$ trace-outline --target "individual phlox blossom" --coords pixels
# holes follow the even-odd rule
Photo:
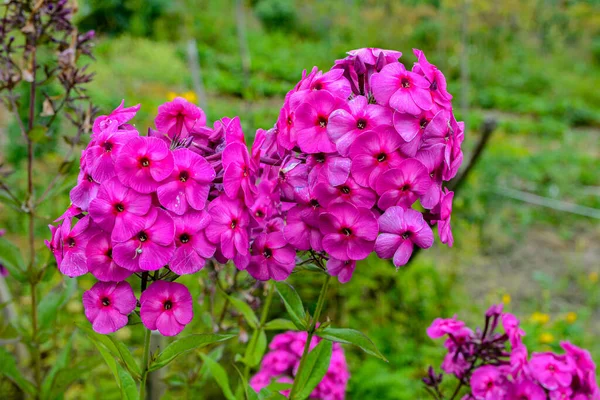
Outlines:
[[[450,108],[451,106],[452,95],[447,90],[446,80],[442,72],[435,66],[429,63],[421,50],[413,49],[413,53],[417,58],[418,61],[413,65],[413,72],[423,75],[430,84],[429,88],[433,101],[439,105],[446,108]]]
[[[99,231],[92,226],[90,217],[86,216],[81,219],[71,228],[71,219],[64,220],[60,228],[60,246],[62,249],[62,259],[59,264],[57,258],[58,267],[61,273],[70,277],[85,275],[88,271],[86,260],[85,251],[89,238]]]
[[[521,344],[522,337],[525,336],[525,332],[520,326],[520,321],[513,314],[507,313],[503,313],[501,317],[502,325],[510,341],[511,345],[515,347]]]
[[[257,167],[248,154],[248,150],[243,143],[235,142],[227,145],[223,152],[222,159],[224,171],[223,182],[225,193],[232,199],[239,196],[241,191],[243,198],[251,204],[256,193],[255,179],[257,170]]]
[[[100,187],[100,183],[96,182],[86,168],[80,170],[77,180],[77,185],[71,189],[69,196],[73,205],[87,211],[92,200],[96,198]]]
[[[283,163],[278,172],[278,185],[282,193],[282,197],[286,200],[293,200],[295,192],[298,190],[302,190],[306,188],[308,184],[308,165],[295,158],[291,158],[284,163]]]
[[[476,400],[492,400],[501,399],[506,394],[505,387],[503,380],[503,376],[498,367],[489,365],[485,365],[475,370],[471,377],[470,382],[472,393]]]
[[[260,234],[254,241],[252,247],[252,255],[247,269],[248,273],[256,279],[264,281],[271,279],[279,281],[287,278],[291,273],[295,266],[295,252],[293,247],[288,244],[281,232],[274,232],[276,233]]]
[[[101,281],[108,282],[119,282],[124,280],[134,273],[117,265],[112,256],[113,245],[109,234],[105,232],[100,232],[91,238],[87,244],[85,251],[87,262],[87,267],[90,273],[96,278]]]
[[[461,352],[457,352],[451,351],[445,355],[444,359],[441,365],[441,370],[448,374],[454,375],[458,377],[464,377],[465,374],[469,367],[469,364],[465,358],[464,354]]]
[[[368,99],[363,96],[358,96],[348,102],[348,110],[342,108],[334,111],[330,116],[327,126],[327,130],[330,140],[335,143],[337,151],[343,156],[347,156],[351,146],[362,133],[373,130],[377,130],[381,126],[390,126],[392,122],[392,115],[390,109],[374,104],[369,104]]]
[[[455,177],[463,160],[463,151],[462,153],[461,145],[464,139],[464,122],[457,122],[453,116],[450,120],[450,126],[448,143],[446,146],[444,155],[445,159],[444,169],[442,177],[447,181]]]
[[[465,337],[471,336],[473,332],[466,325],[463,321],[460,320],[459,321],[455,315],[453,318],[449,318],[445,319],[441,318],[436,318],[431,325],[427,329],[427,334],[430,338],[435,339],[448,335],[456,338]]]
[[[297,109],[300,104],[305,101],[304,96],[312,92],[327,92],[335,97],[346,100],[352,93],[350,84],[343,76],[343,71],[337,70],[333,70],[323,73],[314,67],[310,74],[306,75],[299,83],[299,87],[289,96],[289,102],[292,109]]]
[[[106,232],[110,232],[112,240],[117,241],[123,241],[128,239],[135,233],[139,232],[143,227],[146,221],[145,216],[150,209],[153,200],[149,194],[141,194],[132,189],[126,187],[115,177],[103,183],[95,199],[90,203],[89,214],[97,225]]]
[[[573,366],[568,364],[565,358],[556,355],[552,353],[533,353],[529,362],[530,375],[539,382],[542,386],[548,390],[555,390],[561,387],[569,387],[573,378]]]
[[[397,63],[402,55],[402,53],[397,51],[374,48],[363,48],[347,52],[348,56],[346,58],[336,61],[333,69],[344,69],[344,76],[349,80],[353,93],[357,95],[361,95],[370,94],[371,90],[370,83],[372,74],[379,71],[386,65],[390,63]]]
[[[402,144],[400,147],[401,152],[408,157],[415,157],[420,148],[438,144],[447,144],[449,127],[449,115],[445,110],[441,110],[435,114],[430,111],[423,111],[417,115],[413,115],[408,113],[395,112],[393,118],[394,128],[406,143]]]
[[[302,151],[310,154],[319,153],[331,153],[335,151],[335,146],[328,136],[327,129],[331,114],[336,110],[346,107],[340,99],[335,97],[330,93],[323,90],[309,92],[305,94],[302,102],[295,111],[295,126],[297,130],[297,141],[299,146]]]
[[[397,111],[402,112],[409,113],[414,115],[418,114],[423,110],[430,110],[432,107],[432,99],[429,90],[430,83],[423,77],[413,72],[407,70],[400,62],[386,65],[380,72],[373,75],[371,82],[373,94],[378,103],[382,105],[388,105]]]
[[[278,214],[276,203],[277,198],[276,197],[277,192],[276,189],[277,184],[276,181],[263,180],[258,186],[258,192],[254,202],[249,208],[250,216],[252,217],[251,226],[253,228],[265,228],[268,223],[274,215]]]
[[[132,139],[138,136],[136,131],[121,131],[117,130],[116,123],[112,123],[108,128],[95,136],[93,145],[89,146],[85,151],[87,169],[94,181],[101,183],[115,176],[115,161],[122,147]]]
[[[211,202],[208,208],[208,213],[212,216],[212,221],[206,229],[206,235],[209,241],[215,244],[219,245],[220,250],[225,258],[232,259],[238,254],[244,256],[249,253],[249,242],[248,235],[249,217],[247,209],[243,203],[237,199],[230,199],[226,195],[222,195]]]
[[[115,244],[113,250],[113,256],[116,263],[122,267],[134,272],[158,270],[168,264],[172,257],[175,249],[174,237],[175,233],[174,221],[170,215],[164,210],[157,208],[151,208],[147,215],[144,216],[144,225],[139,231],[134,233],[128,240]]]
[[[522,379],[516,382],[515,382],[510,385],[507,394],[509,399],[530,400],[546,400],[547,398],[545,391],[538,385],[532,381],[528,379]]]
[[[119,180],[125,185],[141,193],[150,193],[156,190],[161,184],[161,182],[170,176],[174,168],[174,161],[172,153],[167,146],[161,139],[154,137],[137,137],[130,140],[121,150],[115,162],[115,167]]]
[[[141,106],[140,104],[130,107],[124,108],[124,100],[122,100],[121,104],[107,116],[99,116],[94,122],[92,130],[94,135],[101,133],[102,131],[106,129],[112,124],[116,122],[116,126],[121,126],[133,118]]]
[[[343,260],[360,260],[366,258],[373,249],[378,230],[377,219],[369,209],[365,208],[360,208],[348,203],[339,203],[328,207],[327,212],[320,215],[319,219],[321,232],[323,233],[323,247],[326,252],[336,258]]]
[[[595,378],[596,367],[589,351],[578,347],[568,342],[564,341],[559,344],[565,351],[569,359],[575,365],[576,373],[580,383],[583,387],[591,392],[598,390]]]
[[[528,352],[527,348],[524,344],[520,343],[511,347],[510,362],[511,372],[513,376],[517,377],[524,371],[528,364]]]
[[[304,205],[298,205],[290,209],[287,214],[286,220],[286,224],[284,228],[284,236],[289,243],[299,250],[305,251],[311,249],[318,251],[323,251],[322,242],[323,235],[319,227],[319,216],[322,212],[322,209],[316,200],[312,204]]]
[[[215,172],[213,168],[205,158],[195,153],[188,149],[182,148],[173,151],[174,167],[171,176],[162,182],[156,191],[160,204],[168,210],[178,215],[182,215],[187,212],[190,208],[199,211],[204,209],[206,204],[211,184],[215,177]]]
[[[295,114],[290,108],[289,101],[287,101],[281,109],[279,116],[275,126],[276,126],[277,130],[277,141],[280,146],[290,151],[296,144],[297,140],[297,133],[295,127]]]
[[[415,158],[425,166],[425,167],[431,183],[428,190],[420,197],[421,205],[425,208],[433,211],[438,210],[438,206],[443,193],[442,188],[442,182],[443,145],[435,145],[428,148],[419,150]]]
[[[205,211],[191,211],[179,217],[174,217],[175,227],[175,237],[176,249],[172,258],[169,264],[170,269],[177,274],[182,275],[195,273],[203,268],[207,260],[214,255],[216,248],[215,244],[211,243],[206,237],[205,230],[211,221],[210,215]]]
[[[193,317],[193,302],[192,297],[187,287],[180,283],[163,281],[156,281],[149,286],[141,295],[140,300],[140,316],[143,323],[146,328],[152,330],[158,330],[163,336],[174,336],[180,333],[191,321]]]
[[[454,195],[454,192],[449,191],[445,187],[438,206],[439,210],[439,220],[437,220],[438,230],[438,234],[442,243],[446,244],[452,248],[454,241],[451,228],[451,221],[452,203]]]
[[[206,116],[202,109],[193,104],[181,97],[176,97],[173,101],[165,103],[158,107],[158,114],[155,120],[155,124],[158,130],[163,133],[168,135],[172,139],[177,137],[181,138],[185,138],[202,127],[206,125]]]
[[[432,183],[426,168],[421,162],[415,159],[408,159],[401,162],[398,167],[387,171],[380,176],[376,184],[377,194],[381,196],[378,201],[378,207],[384,210],[392,206],[400,206],[407,209],[411,207],[418,198],[426,194]]]
[[[403,160],[403,157],[396,151],[402,143],[400,136],[392,129],[385,129],[379,132],[371,131],[363,133],[352,145],[349,152],[351,163],[351,171],[353,177],[360,185],[374,189],[376,188],[376,182],[383,173],[392,168],[397,168]]]
[[[307,160],[307,164],[309,168],[308,181],[309,186],[314,186],[317,181],[325,181],[330,183],[331,185],[336,186],[343,184],[349,178],[352,161],[348,158],[333,154],[317,153],[308,156]]]
[[[314,192],[319,202],[324,208],[332,204],[349,202],[358,207],[371,208],[375,205],[376,200],[376,196],[375,192],[368,188],[365,188],[356,183],[354,179],[349,177],[346,182],[338,186],[333,186],[326,182],[319,182],[314,188]]]
[[[103,334],[108,334],[116,331],[128,324],[128,315],[134,311],[137,300],[129,283],[125,281],[121,282],[97,282],[87,291],[83,295],[83,303],[86,317],[92,324],[92,328],[97,332]]]
[[[332,276],[337,276],[339,283],[347,283],[352,277],[354,271],[356,267],[356,260],[341,260],[331,257],[327,262],[327,272]]]
[[[414,245],[424,248],[428,248],[432,246],[433,242],[433,233],[429,225],[425,222],[421,213],[412,209],[405,209],[395,206],[387,209],[385,213],[378,220],[380,233],[375,244],[375,250],[378,256],[385,259],[393,258],[393,262],[396,267],[404,266],[409,260],[413,251]]]

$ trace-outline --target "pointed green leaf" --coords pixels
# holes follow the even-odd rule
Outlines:
[[[263,388],[258,394],[260,400],[287,400],[287,398],[278,392],[273,392],[266,388]]]
[[[235,396],[231,390],[227,373],[218,363],[211,358],[204,354],[200,352],[200,356],[210,371],[215,380],[221,389],[224,395],[227,400],[236,400]]]
[[[211,344],[229,340],[237,335],[231,334],[195,334],[177,340],[168,345],[151,363],[149,370],[152,371],[162,368],[173,360],[178,356],[186,352],[196,349],[204,347]]]
[[[56,316],[59,310],[66,305],[77,289],[77,282],[73,279],[66,279],[64,283],[60,283],[41,299],[38,308],[40,329],[45,329],[50,328],[51,324],[56,320]]]
[[[379,351],[373,342],[365,334],[353,329],[345,329],[328,327],[328,328],[317,330],[316,334],[321,338],[341,343],[352,344],[360,348],[368,354],[372,355],[384,361],[389,362]]]
[[[246,349],[243,362],[244,361],[248,366],[253,367],[257,366],[260,362],[266,350],[267,346],[267,339],[265,331],[261,329],[254,334],[251,339]]]
[[[260,400],[258,395],[249,385],[247,380],[236,365],[234,363],[233,366],[240,378],[240,381],[242,385],[247,400]],[[239,386],[236,394],[240,395],[239,391],[240,393]]]
[[[321,341],[308,355],[303,367],[295,378],[296,380],[297,392],[293,395],[292,400],[302,400],[308,398],[313,390],[321,381],[325,375],[329,367],[332,351],[332,342],[328,341]]]
[[[132,354],[125,344],[112,336],[108,336],[109,338],[115,346],[118,352],[118,356],[127,368],[131,373],[133,377],[137,379],[137,378],[141,377],[141,371],[139,366]]]
[[[285,331],[292,330],[296,330],[297,328],[295,324],[291,321],[286,319],[275,319],[266,323],[264,327],[265,330],[281,330]]]
[[[118,364],[116,364],[121,390],[123,400],[135,400],[139,397],[138,393],[138,389],[135,381],[128,371]]]
[[[0,347],[0,375],[4,375],[16,384],[20,388],[25,392],[32,396],[36,395],[36,389],[32,382],[25,378],[18,368],[15,360],[12,354],[2,347]]]
[[[119,364],[113,357],[106,347],[92,336],[89,336],[91,340],[106,363],[109,369],[112,373],[115,379],[118,384],[120,381],[119,375],[117,367]]]
[[[275,282],[276,288],[283,301],[290,318],[299,330],[306,330],[306,313],[301,299],[292,286],[285,282]]]
[[[10,276],[21,282],[28,281],[23,269],[25,265],[21,254],[19,248],[5,238],[0,236],[0,263],[10,272]]]
[[[249,305],[243,301],[233,296],[227,294],[221,290],[222,295],[226,297],[230,302],[234,308],[242,314],[247,322],[251,328],[256,329],[259,325],[259,320],[255,313]]]

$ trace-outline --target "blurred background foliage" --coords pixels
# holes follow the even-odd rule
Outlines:
[[[457,314],[473,325],[481,324],[483,312],[491,303],[502,303],[522,319],[528,333],[526,340],[533,350],[557,349],[560,339],[588,348],[600,364],[600,283],[600,228],[597,211],[600,207],[600,0],[351,0],[329,1],[307,0],[198,1],[186,0],[79,0],[79,29],[95,29],[99,35],[93,67],[96,75],[88,93],[104,114],[126,99],[127,104],[143,104],[135,124],[141,132],[153,125],[152,117],[158,105],[179,94],[193,101],[202,101],[189,60],[189,42],[194,39],[206,98],[206,111],[210,122],[224,115],[240,115],[249,141],[257,128],[270,128],[275,122],[285,94],[301,78],[301,71],[316,65],[326,70],[348,50],[361,47],[378,47],[402,50],[407,67],[413,64],[412,48],[420,48],[447,76],[457,118],[466,120],[466,159],[477,141],[483,120],[494,117],[499,123],[474,171],[455,199],[453,222],[456,244],[451,250],[438,243],[429,251],[421,252],[409,266],[397,272],[390,263],[373,258],[360,263],[350,283],[332,288],[324,313],[338,326],[357,328],[370,335],[390,362],[386,364],[347,347],[352,376],[347,397],[351,399],[414,399],[423,396],[420,381],[428,364],[440,365],[443,349],[425,336],[425,329],[435,317]],[[64,293],[51,299],[60,311],[55,320],[47,321],[45,332],[51,339],[44,350],[46,365],[51,365],[74,331],[73,320],[85,321],[80,300],[82,291],[93,283],[85,279],[67,283],[50,268],[45,280],[45,293]],[[66,392],[65,398],[119,398],[119,392],[109,372],[84,336],[76,333],[73,359],[85,375]],[[202,368],[198,354],[190,354],[171,367],[163,378],[170,388],[167,398],[220,398],[220,391]],[[0,109],[0,145],[16,182],[23,179],[23,154],[15,125]],[[188,333],[208,330],[205,274],[184,278],[198,300],[195,322],[186,329]],[[44,203],[40,217],[47,224],[68,205],[68,188],[74,184],[77,170],[74,164],[57,190],[57,200]],[[322,277],[304,272],[294,274],[290,281],[313,308]],[[54,137],[40,148],[39,170],[48,170],[65,153],[66,142]],[[22,242],[23,221],[3,207],[0,222],[15,242]],[[138,346],[143,338],[134,325],[115,333]],[[27,306],[26,289],[9,278],[8,283],[21,307]],[[547,207],[513,199],[515,191],[537,195]],[[231,367],[233,353],[217,348],[212,355]],[[53,177],[51,172],[35,177],[39,186]],[[278,303],[269,316],[284,316],[284,310]],[[557,202],[567,203],[567,211],[557,210]],[[238,317],[228,318],[228,326],[236,326]],[[48,235],[40,222],[39,236]]]

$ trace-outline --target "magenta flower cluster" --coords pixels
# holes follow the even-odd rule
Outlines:
[[[124,102],[111,113],[95,119],[90,143],[82,153],[77,184],[70,192],[71,206],[50,229],[53,237],[46,243],[54,255],[60,271],[71,278],[90,273],[100,282],[87,294],[86,314],[98,332],[109,333],[123,326],[136,304],[128,300],[134,292],[125,280],[135,273],[151,284],[140,298],[140,316],[146,327],[170,336],[179,333],[192,317],[191,296],[184,286],[172,283],[178,276],[199,272],[210,258],[220,263],[232,262],[258,280],[284,280],[291,274],[300,255],[316,261],[342,282],[350,280],[357,262],[373,252],[383,258],[392,258],[396,267],[408,263],[414,247],[429,248],[434,240],[431,226],[437,225],[441,242],[453,245],[450,223],[453,193],[441,186],[455,175],[462,160],[463,124],[455,121],[443,74],[426,60],[421,50],[414,50],[417,60],[410,72],[399,62],[400,52],[376,49],[363,49],[351,52],[326,73],[313,69],[288,94],[276,125],[268,131],[258,130],[249,152],[239,119],[223,118],[207,127],[204,111],[180,97],[159,107],[154,129],[142,136],[131,122],[141,106],[124,107]],[[115,292],[125,303],[112,301]]]
[[[269,346],[270,351],[263,358],[260,371],[251,378],[250,385],[257,392],[273,382],[286,383],[293,383],[308,336],[307,332],[299,332],[289,331],[284,333],[274,336]],[[334,343],[333,350],[328,369],[324,377],[310,395],[309,399],[332,400],[345,400],[346,385],[350,377],[343,349],[339,343]],[[314,336],[310,344],[311,351],[322,339]],[[289,389],[280,393],[289,397]]]
[[[446,337],[444,345],[448,351],[441,366],[442,371],[455,377],[466,386],[470,386],[470,393],[464,396],[462,400],[560,400],[564,399],[587,400],[600,400],[600,391],[596,382],[596,367],[589,352],[568,342],[561,343],[564,354],[549,352],[535,352],[530,355],[522,339],[525,333],[514,315],[502,312],[502,305],[496,305],[487,310],[484,329],[472,330],[462,321],[455,317],[448,319],[437,318],[428,329],[427,334],[434,339]],[[443,379],[443,374],[437,375],[431,367],[428,376],[424,379],[424,383],[435,391]],[[501,326],[503,332],[498,331]]]

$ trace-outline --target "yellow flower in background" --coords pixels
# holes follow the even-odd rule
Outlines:
[[[193,91],[188,91],[180,94],[171,91],[167,93],[167,97],[169,101],[173,101],[176,97],[181,97],[188,101],[188,102],[195,103],[197,102],[197,97],[195,92]]]
[[[537,323],[541,324],[545,324],[549,322],[550,320],[550,316],[547,314],[546,313],[534,312],[531,316],[531,321]]]
[[[590,282],[594,283],[597,283],[599,279],[599,273],[595,271],[591,272],[590,272],[588,277]]]
[[[511,302],[511,296],[508,294],[504,294],[502,297],[502,301],[504,305],[509,305]]]
[[[550,333],[546,333],[548,332],[540,334],[539,339],[540,342],[544,344],[549,344],[553,342],[554,340],[554,336]]]
[[[577,314],[574,312],[570,312],[566,314],[566,320],[569,324],[573,324],[577,319]]]

